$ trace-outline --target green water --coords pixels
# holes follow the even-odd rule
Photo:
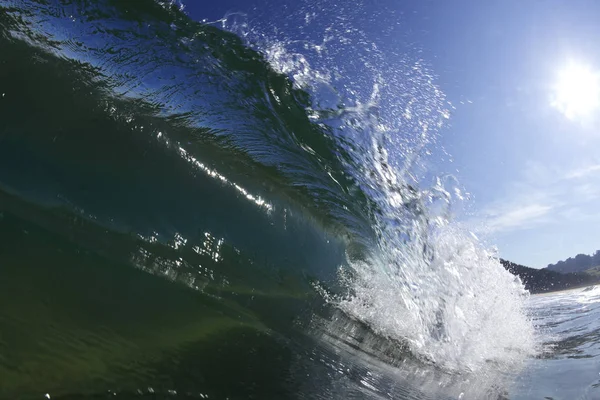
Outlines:
[[[513,285],[513,279],[485,253],[468,252],[477,247],[470,241],[458,242],[445,260],[461,268],[463,276],[435,273],[436,248],[430,237],[431,224],[426,205],[437,196],[434,191],[420,190],[409,170],[425,143],[434,141],[422,127],[438,124],[437,117],[420,117],[441,107],[440,91],[414,90],[423,99],[405,97],[388,110],[360,106],[360,95],[346,105],[336,90],[352,92],[353,88],[327,88],[325,98],[281,72],[265,52],[253,50],[238,35],[192,20],[173,3],[149,0],[130,1],[0,1],[0,399],[206,398],[215,399],[455,399],[472,386],[473,398],[504,398],[508,384],[503,374],[488,366],[477,376],[442,368],[443,355],[500,339],[497,334],[472,343],[481,321],[492,327],[500,318],[491,318],[507,297],[492,302],[466,301],[475,317],[461,324],[468,332],[444,341],[445,328],[455,323],[451,305],[465,299],[461,277],[482,293],[488,272]],[[379,111],[394,115],[404,101],[415,105],[415,118],[394,139],[406,170],[397,171],[388,156],[389,141],[380,133]],[[416,343],[432,343],[442,357],[434,362]],[[472,257],[489,264],[481,274],[472,273]],[[403,316],[416,322],[417,330],[405,329]],[[360,60],[371,68],[381,58]]]
[[[108,260],[5,213],[1,223],[0,268],[0,398],[40,398],[40,392],[51,393],[54,398],[63,395],[99,394],[109,388],[122,394],[152,387],[155,391],[164,393],[173,388],[194,394],[204,393],[226,397],[240,395],[272,396],[284,390],[276,385],[266,383],[285,373],[285,364],[291,353],[278,336],[266,327],[255,314],[231,301],[201,294],[184,286]],[[278,302],[285,301],[285,295],[272,296]]]

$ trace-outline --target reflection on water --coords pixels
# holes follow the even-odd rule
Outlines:
[[[596,287],[533,296],[531,300],[531,313],[543,341],[544,350],[537,359],[531,361],[524,374],[516,380],[511,399],[549,398],[560,399],[594,399],[600,397],[600,365],[597,360],[600,355],[600,330],[597,322],[600,317],[600,293]]]
[[[242,187],[234,182],[230,182],[226,177],[222,175],[218,172],[209,168],[192,156],[184,149],[181,147],[179,147],[179,152],[183,158],[207,174],[207,175],[233,187],[247,199],[257,204],[258,206],[263,207],[268,211],[272,211],[273,206],[267,202],[259,196],[255,196],[251,194],[246,190]]]

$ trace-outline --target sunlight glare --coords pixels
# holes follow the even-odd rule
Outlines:
[[[558,79],[554,88],[554,94],[552,104],[555,107],[569,119],[573,120],[582,119],[589,116],[595,111],[600,108],[600,77],[598,72],[594,71],[589,67],[582,64],[572,63],[558,73]]]

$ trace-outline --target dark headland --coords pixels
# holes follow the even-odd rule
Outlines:
[[[526,289],[533,294],[557,291],[600,284],[600,275],[598,270],[599,266],[575,272],[558,272],[550,268],[536,269],[517,264],[500,258],[501,265],[511,273],[519,277],[524,284]]]

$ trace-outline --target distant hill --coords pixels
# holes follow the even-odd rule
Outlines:
[[[554,271],[547,269],[535,269],[516,264],[506,260],[500,259],[501,264],[511,273],[519,277],[524,284],[526,289],[533,293],[542,293],[592,285],[600,283],[600,267],[593,273],[563,273]]]
[[[555,264],[549,264],[546,268],[547,270],[552,271],[563,273],[569,273],[582,272],[587,271],[591,269],[600,269],[600,250],[596,250],[596,251],[593,255],[579,254],[573,258],[572,256],[566,260],[560,261]]]

